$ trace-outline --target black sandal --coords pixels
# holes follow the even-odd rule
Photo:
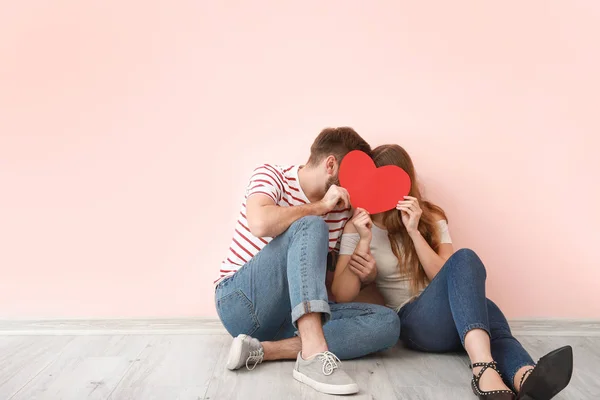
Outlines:
[[[489,362],[475,363],[469,366],[471,369],[475,367],[483,367],[477,375],[478,376],[473,375],[473,378],[471,382],[472,389],[475,395],[479,397],[480,400],[514,400],[515,396],[514,392],[507,390],[482,391],[479,386],[479,382],[484,372],[489,368],[493,369],[501,376],[495,361]]]
[[[531,368],[525,371],[522,376],[520,380],[519,388],[521,388],[523,387],[523,383],[525,379],[534,369],[534,367],[531,367]]]
[[[564,346],[549,353],[541,358],[535,367],[526,371],[521,380],[520,390],[517,399],[522,400],[550,400],[567,386],[571,379],[573,371],[573,354],[571,346]],[[524,378],[529,375],[527,380]]]

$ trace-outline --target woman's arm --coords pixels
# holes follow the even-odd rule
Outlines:
[[[438,253],[434,251],[423,237],[417,229],[416,231],[409,234],[414,244],[419,260],[422,265],[429,280],[431,280],[435,277],[449,257],[453,254],[453,247],[451,243],[443,243],[439,245]]]
[[[349,269],[349,262],[352,255],[344,254],[339,254],[331,289],[337,303],[352,302],[360,292],[361,288],[361,281],[359,277]],[[366,240],[360,239],[356,247],[355,251],[360,251],[364,252],[369,250],[370,244],[370,240]],[[347,223],[346,226],[352,225],[351,223]],[[345,228],[343,232],[347,232]]]
[[[432,280],[440,270],[446,261],[453,253],[453,247],[451,243],[440,243],[437,254],[422,236],[418,229],[418,224],[422,211],[416,198],[409,196],[405,196],[405,200],[399,202],[396,208],[402,211],[402,219],[406,229],[413,242],[420,262],[424,269],[429,280]],[[443,216],[435,215],[436,219],[443,220]]]
[[[370,219],[366,213],[359,213],[355,214],[355,218],[347,223],[343,230],[342,242],[331,289],[336,301],[340,303],[349,302],[353,301],[359,294],[363,283],[370,283],[374,280],[376,273],[374,261],[370,253],[371,236],[370,231]],[[354,223],[359,225],[361,232],[359,233]],[[362,266],[368,264],[372,268],[366,268]]]

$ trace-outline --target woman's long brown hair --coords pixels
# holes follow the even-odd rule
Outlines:
[[[437,222],[440,218],[447,220],[445,213],[440,207],[423,199],[420,192],[413,163],[408,153],[400,145],[383,145],[373,149],[372,156],[376,166],[395,165],[407,172],[411,180],[411,189],[409,195],[418,199],[422,212],[418,227],[419,231],[433,250],[437,252],[440,244]],[[403,224],[401,216],[401,211],[394,209],[384,213],[383,222],[387,230],[393,253],[398,259],[400,272],[410,278],[411,294],[416,294],[428,283],[428,279],[419,259],[413,242]]]

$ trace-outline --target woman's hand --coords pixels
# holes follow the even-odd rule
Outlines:
[[[418,199],[414,197],[410,196],[404,196],[404,200],[399,201],[396,207],[396,209],[400,210],[401,212],[402,221],[408,233],[411,234],[418,232],[418,226],[422,211],[419,205]]]
[[[351,221],[359,234],[361,240],[366,240],[370,241],[372,234],[371,230],[372,226],[372,222],[370,217],[367,211],[361,208],[357,208],[354,213],[354,215]]]
[[[348,266],[351,272],[358,276],[362,284],[368,284],[372,283],[375,279],[377,275],[377,270],[375,260],[371,254],[367,252],[362,252],[357,249],[351,257]]]

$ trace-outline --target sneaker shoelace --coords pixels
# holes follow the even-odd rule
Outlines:
[[[264,352],[262,348],[252,351],[250,351],[249,355],[246,361],[246,367],[248,370],[252,370],[260,363],[262,363],[264,356]]]
[[[341,362],[338,357],[334,354],[328,351],[324,352],[319,355],[319,360],[323,361],[323,366],[322,370],[324,375],[328,376],[332,374],[341,364]]]

